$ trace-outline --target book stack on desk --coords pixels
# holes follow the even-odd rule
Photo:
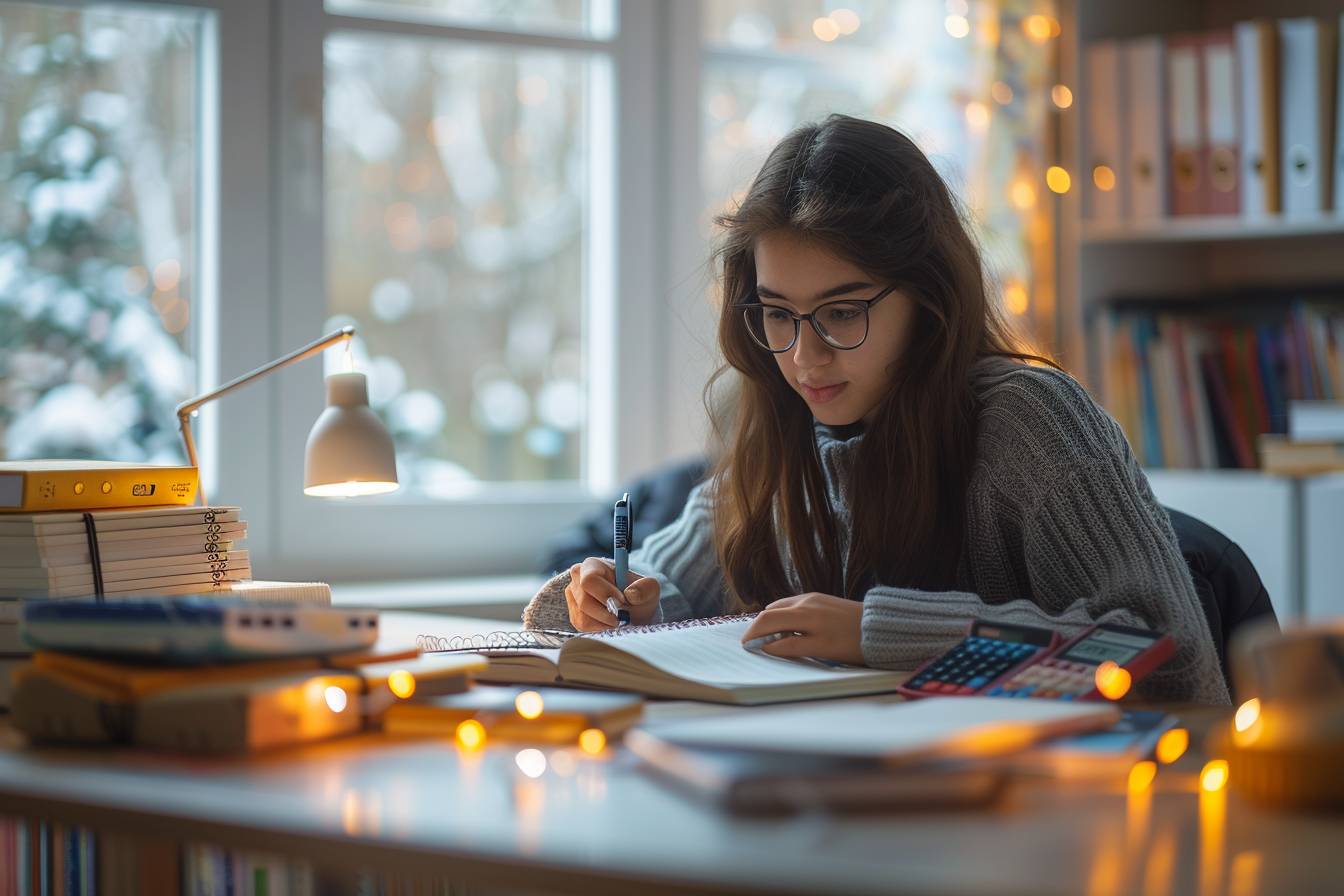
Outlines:
[[[76,512],[7,513],[0,516],[0,593],[15,598],[77,597],[96,593],[100,584],[103,595],[136,594],[175,595],[205,593],[226,588],[231,583],[252,578],[248,553],[237,546],[246,537],[247,525],[236,506],[183,506]]]
[[[114,599],[132,596],[201,594],[260,601],[286,601],[330,605],[330,588],[326,584],[254,581],[248,551],[240,547],[248,528],[238,506],[195,506],[198,474],[195,468],[144,466],[83,461],[0,462],[0,709],[9,705],[12,672],[32,655],[19,633],[18,621],[24,601],[93,596]]]
[[[351,734],[380,725],[386,709],[412,693],[438,695],[456,694],[470,687],[472,674],[484,668],[484,662],[472,656],[421,656],[417,649],[380,644],[366,651],[326,656],[298,656],[245,662],[180,665],[89,656],[40,650],[15,672],[12,712],[13,727],[38,743],[121,744],[199,754],[240,754]]]

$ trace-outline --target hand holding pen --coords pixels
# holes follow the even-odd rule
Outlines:
[[[658,579],[642,576],[628,570],[628,540],[623,550],[614,550],[616,561],[592,557],[570,567],[570,582],[564,590],[570,621],[576,630],[585,632],[602,631],[619,625],[619,609],[628,611],[630,624],[639,625],[651,622],[657,611],[660,593]],[[617,563],[625,563],[625,588],[617,587]],[[614,609],[608,606],[608,600],[613,601]],[[626,509],[628,513],[629,503],[626,497]]]

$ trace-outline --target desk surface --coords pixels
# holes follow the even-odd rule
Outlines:
[[[462,754],[446,740],[391,740],[371,735],[278,752],[249,760],[203,760],[132,752],[26,748],[12,731],[0,729],[0,808],[143,834],[185,836],[246,848],[291,852],[341,866],[368,865],[409,874],[449,874],[467,883],[535,887],[571,892],[639,892],[1018,893],[1303,893],[1343,882],[1336,857],[1344,837],[1344,818],[1269,812],[1244,805],[1234,793],[1197,794],[1192,773],[1199,759],[1161,771],[1157,791],[1131,798],[1120,789],[1022,785],[991,810],[835,817],[818,815],[764,820],[734,819],[647,776],[619,749],[594,759],[569,750],[547,749],[548,767],[537,779],[523,774],[515,760],[519,745],[497,745],[475,754]],[[389,628],[480,627],[481,621],[387,613]],[[679,702],[651,704],[651,717],[709,710]]]

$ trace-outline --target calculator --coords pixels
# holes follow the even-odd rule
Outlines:
[[[1170,636],[1142,629],[1106,623],[1094,626],[1047,656],[1018,669],[985,692],[985,696],[1030,697],[1069,700],[1093,700],[1101,697],[1096,685],[1096,668],[1108,660],[1127,670],[1134,683],[1158,667],[1173,655],[1175,646]]]
[[[911,697],[982,694],[1059,644],[1059,636],[1051,630],[1027,626],[1002,624],[978,620],[973,622],[967,636],[949,651],[920,668],[897,691]]]

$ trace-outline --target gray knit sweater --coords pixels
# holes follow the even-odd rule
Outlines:
[[[972,384],[979,406],[976,462],[967,494],[965,539],[953,591],[929,592],[884,583],[871,588],[863,597],[861,641],[864,660],[869,666],[910,670],[958,642],[973,619],[1051,627],[1068,637],[1101,620],[1169,632],[1178,646],[1174,657],[1138,687],[1145,699],[1230,703],[1211,635],[1167,515],[1158,504],[1119,426],[1069,375],[995,358],[976,365]],[[648,537],[630,559],[631,569],[659,579],[661,591],[657,622],[711,616],[734,611],[712,542],[711,490],[707,482],[693,490],[678,520]],[[818,423],[816,436],[831,505],[843,529],[851,502],[851,468],[861,434],[846,438]],[[523,611],[527,627],[570,629],[563,591],[569,580],[567,571],[549,580]],[[787,571],[798,591],[802,591],[781,544]]]

